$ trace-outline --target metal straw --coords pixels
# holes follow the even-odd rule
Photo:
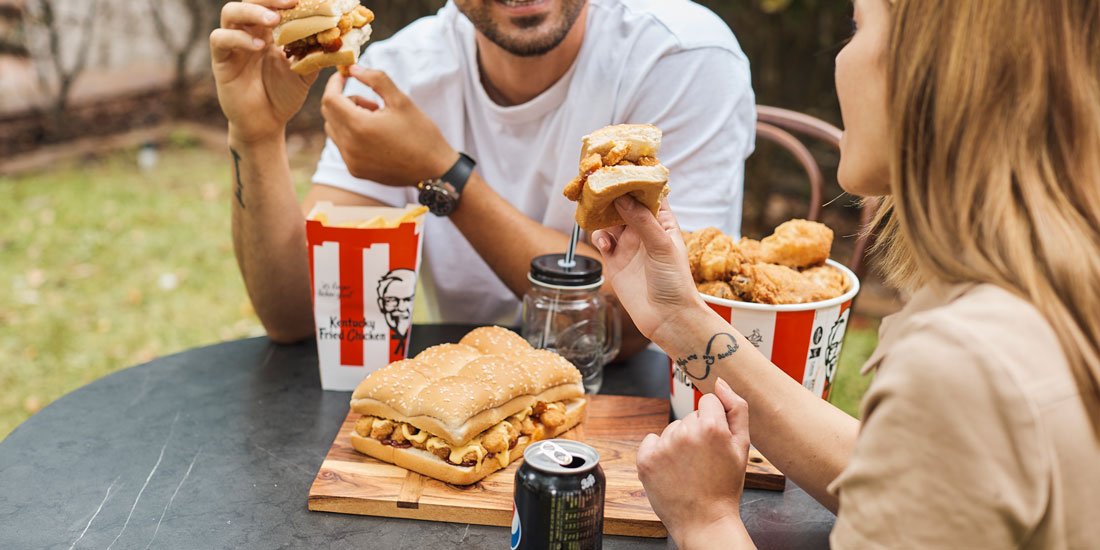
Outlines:
[[[580,226],[575,223],[567,252],[564,259],[559,261],[559,265],[564,268],[569,269],[576,266],[575,257],[576,247],[580,234]]]
[[[572,233],[568,249],[564,259],[558,261],[559,266],[567,270],[576,267],[575,255],[576,247],[580,234],[580,226],[575,223]],[[552,317],[557,310],[560,294],[560,289],[555,289],[553,301],[550,311],[546,317],[546,321],[538,348],[545,348],[550,335]]]

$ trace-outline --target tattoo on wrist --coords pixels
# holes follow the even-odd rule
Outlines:
[[[243,210],[245,206],[243,199],[243,185],[239,166],[241,158],[238,152],[230,146],[230,151],[234,165],[234,173],[236,181],[235,196],[238,203]]]
[[[695,380],[700,381],[707,379],[714,364],[733,355],[740,347],[734,335],[730,333],[715,333],[709,340],[701,359],[698,354],[692,354],[675,359],[675,365],[689,377]]]

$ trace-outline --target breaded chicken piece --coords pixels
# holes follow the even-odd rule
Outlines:
[[[563,195],[569,200],[575,202],[580,200],[585,184],[589,175],[603,166],[603,159],[598,153],[593,153],[582,159],[580,163],[578,175],[566,185],[563,191]]]
[[[794,269],[781,265],[759,263],[743,265],[740,274],[731,279],[731,288],[744,300],[758,303],[778,305],[783,304],[798,304],[824,300],[837,296],[835,290],[819,285],[814,279]]]
[[[746,263],[768,263],[763,260],[763,254],[760,241],[752,239],[743,236],[737,244],[737,246]]]
[[[723,299],[732,300],[739,300],[738,296],[734,293],[729,283],[722,281],[714,281],[697,284],[697,289],[700,293]]]
[[[834,235],[832,230],[823,224],[799,219],[794,219],[783,223],[776,228],[772,235],[760,240],[761,261],[765,263],[778,264],[796,268],[804,268],[823,264],[829,256]]]
[[[702,275],[702,268],[701,266],[704,253],[709,243],[717,237],[722,235],[721,231],[714,227],[709,227],[690,234],[690,238],[686,240],[690,270],[694,279],[698,283],[707,281]]]
[[[721,281],[728,280],[732,274],[736,273],[741,267],[741,257],[732,238],[723,234],[714,237],[704,248],[699,265],[699,275],[703,281]]]
[[[582,194],[585,181],[582,177],[578,175],[566,185],[563,191],[563,195],[569,200],[575,202],[579,200]]]
[[[842,295],[850,289],[850,283],[846,275],[838,269],[829,265],[824,265],[807,269],[801,272],[802,276],[809,279],[822,288],[826,290],[829,295],[826,299],[830,299]]]
[[[743,258],[732,239],[714,227],[709,227],[693,233],[686,240],[690,270],[696,283],[728,280],[730,276],[740,268]]]

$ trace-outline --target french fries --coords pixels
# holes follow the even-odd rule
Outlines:
[[[346,220],[335,224],[330,223],[328,215],[324,212],[313,212],[308,219],[312,221],[318,221],[324,225],[335,227],[348,228],[373,229],[396,228],[405,223],[414,223],[429,210],[426,206],[411,206],[400,211],[399,217],[391,218],[381,215],[377,215],[365,220],[361,219]]]

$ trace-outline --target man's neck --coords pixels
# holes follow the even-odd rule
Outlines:
[[[506,106],[522,104],[536,97],[557,82],[571,68],[579,53],[585,35],[587,4],[582,10],[572,28],[560,44],[548,53],[535,57],[521,57],[509,53],[490,41],[481,34],[477,33],[478,60],[482,83],[489,96],[495,103]]]

